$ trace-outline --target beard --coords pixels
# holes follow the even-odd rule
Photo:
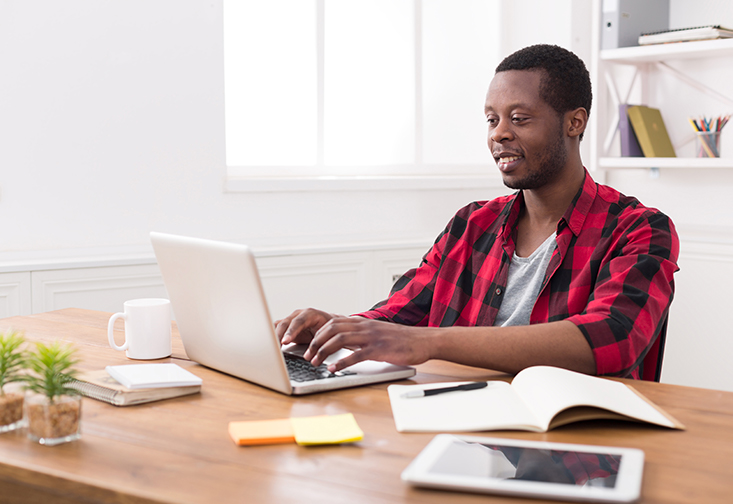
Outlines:
[[[544,154],[539,158],[536,169],[531,170],[522,178],[515,180],[504,180],[504,184],[511,189],[520,190],[528,190],[539,189],[555,179],[563,169],[567,160],[567,152],[564,145],[563,136],[560,129],[558,129],[558,135],[555,141],[551,142]]]

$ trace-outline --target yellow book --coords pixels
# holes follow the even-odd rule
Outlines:
[[[627,114],[642,150],[645,157],[677,157],[665,126],[659,109],[642,106],[632,106],[627,109]]]

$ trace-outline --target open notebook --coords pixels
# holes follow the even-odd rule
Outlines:
[[[297,395],[407,378],[415,374],[414,368],[371,361],[361,362],[334,375],[328,372],[323,365],[316,369],[299,356],[304,348],[288,347],[284,353],[275,334],[255,260],[249,248],[243,245],[153,232],[150,236],[186,353],[193,360],[206,366],[283,393]],[[328,359],[326,364],[342,357],[347,350],[343,350]]]

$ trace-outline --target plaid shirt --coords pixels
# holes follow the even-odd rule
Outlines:
[[[673,273],[678,270],[679,241],[671,219],[657,210],[645,207],[637,200],[626,196],[607,186],[596,184],[586,170],[583,186],[557,225],[556,249],[552,256],[530,318],[530,324],[564,320],[569,320],[581,330],[593,350],[597,374],[640,378],[642,361],[656,339],[667,316],[674,290]],[[417,268],[409,271],[397,281],[388,298],[360,316],[408,325],[437,327],[456,326],[492,326],[502,301],[517,233],[517,223],[524,196],[521,191],[512,195],[470,204],[456,214]]]

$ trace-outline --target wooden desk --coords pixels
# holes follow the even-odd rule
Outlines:
[[[295,398],[288,397],[211,370],[187,360],[178,336],[174,331],[174,355],[169,359],[203,378],[202,394],[138,406],[119,408],[84,398],[81,440],[51,448],[27,441],[24,430],[0,435],[0,502],[69,502],[274,503],[288,502],[379,503],[455,503],[486,502],[486,496],[409,488],[398,475],[432,438],[433,434],[399,434],[394,427],[385,384]],[[689,427],[686,432],[624,422],[597,421],[563,427],[549,433],[497,432],[486,435],[566,442],[614,445],[641,448],[647,454],[641,502],[730,502],[733,494],[733,393],[643,382],[638,383],[638,389]],[[363,441],[352,445],[317,447],[286,445],[238,448],[227,435],[227,424],[232,420],[265,419],[352,412],[366,435]],[[66,340],[78,344],[83,370],[99,369],[106,365],[129,363],[124,354],[108,348],[106,333],[108,313],[71,309],[0,320],[0,331],[12,328],[25,331],[28,340]],[[419,367],[415,382],[486,379],[504,375],[435,361]],[[522,499],[495,497],[492,502],[519,503]]]

